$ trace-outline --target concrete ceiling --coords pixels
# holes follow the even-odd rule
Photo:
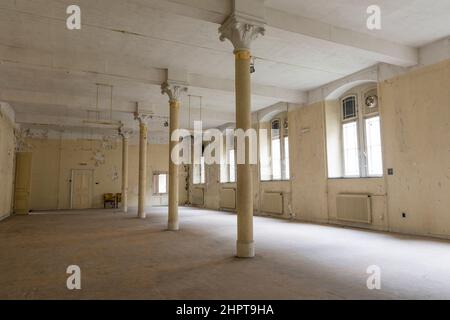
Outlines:
[[[301,16],[328,23],[340,27],[372,35],[384,39],[414,47],[419,47],[449,35],[450,27],[450,1],[446,0],[352,0],[266,0],[266,6]],[[381,7],[382,19],[382,29],[371,31],[366,28],[367,15],[366,10],[369,6],[375,4]]]
[[[167,97],[161,94],[159,87],[165,76],[165,68],[185,69],[189,74],[190,94],[202,97],[202,118],[208,127],[217,126],[234,120],[234,60],[231,43],[219,41],[218,26],[229,13],[230,5],[226,0],[193,1],[189,0],[77,0],[82,12],[82,30],[70,31],[66,29],[66,7],[74,2],[67,0],[2,0],[0,4],[0,101],[9,102],[17,112],[17,121],[22,123],[55,125],[59,123],[79,128],[88,110],[97,108],[97,83],[113,86],[113,119],[123,121],[129,126],[136,126],[132,114],[138,104],[162,117],[168,116]],[[387,1],[377,1],[382,5],[384,29],[373,38],[360,35],[369,33],[365,27],[365,1],[278,1],[267,1],[267,34],[255,42],[253,49],[257,71],[253,76],[253,110],[258,110],[281,101],[304,103],[307,91],[380,62],[415,65],[417,52],[405,45],[418,45],[450,33],[449,19],[440,21],[444,11],[449,9],[449,1],[435,1],[420,14],[420,9],[425,6],[426,1]],[[181,124],[188,128],[188,120],[200,119],[200,99],[193,96],[189,115],[189,98],[184,97]],[[421,32],[409,32],[401,26],[414,20],[418,23],[412,28]],[[334,24],[348,29],[332,33]],[[104,106],[99,107],[108,110],[110,101],[103,97]],[[432,13],[437,18],[435,25],[428,20]],[[394,25],[395,17],[402,20]],[[387,42],[377,37],[396,42]]]

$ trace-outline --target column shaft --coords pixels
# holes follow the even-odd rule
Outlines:
[[[146,215],[145,210],[146,200],[147,168],[147,138],[148,130],[147,125],[144,121],[140,121],[140,133],[139,156],[139,188],[138,211],[138,217],[145,220]]]
[[[249,160],[250,148],[248,139],[246,139],[245,148],[245,164],[237,164],[237,204],[238,226],[237,253],[238,257],[248,258],[254,256],[253,227],[253,201],[252,178],[252,168]],[[245,131],[251,128],[251,82],[250,69],[251,55],[249,50],[240,50],[235,52],[236,60],[235,64],[236,106],[236,129],[241,129]]]
[[[128,210],[128,139],[127,137],[123,137],[122,144],[122,149],[123,147],[122,154],[122,209],[125,214]]]
[[[178,163],[178,159],[179,155],[173,155],[172,151],[178,143],[177,141],[172,141],[171,137],[173,132],[179,128],[179,109],[180,105],[179,101],[173,100],[175,101],[170,101],[170,135],[169,158],[169,203],[168,226],[168,230],[174,231],[179,230],[178,212],[179,194],[179,166],[175,163]]]

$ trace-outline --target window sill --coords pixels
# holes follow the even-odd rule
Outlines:
[[[265,183],[276,182],[288,182],[291,180],[289,179],[283,179],[279,180],[260,180],[261,183]]]
[[[356,180],[373,179],[381,179],[385,177],[383,176],[372,176],[368,177],[342,177],[330,178],[329,176],[328,180]]]

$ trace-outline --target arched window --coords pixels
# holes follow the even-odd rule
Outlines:
[[[343,169],[344,177],[371,177],[382,176],[383,172],[382,157],[380,119],[378,107],[378,102],[376,88],[365,92],[344,96],[341,100],[341,112]]]
[[[263,138],[260,142],[261,181],[290,180],[289,151],[288,122],[287,113],[282,113],[270,121],[270,127],[268,131],[269,138],[267,143]]]

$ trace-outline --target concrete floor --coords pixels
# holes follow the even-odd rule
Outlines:
[[[97,210],[39,214],[27,216],[16,216],[0,222],[0,299],[7,299],[266,299],[450,299],[450,242],[351,229],[300,223],[261,217],[255,217],[255,234],[257,249],[257,258],[249,260],[233,258],[236,232],[236,217],[232,214],[187,208],[180,209],[182,232],[164,232],[167,208],[152,208],[144,221],[136,219],[134,214],[123,214],[108,210]],[[82,275],[82,291],[69,291],[66,287],[66,268],[73,264],[81,266]],[[366,268],[371,265],[381,266],[382,288],[378,291],[368,291]]]

